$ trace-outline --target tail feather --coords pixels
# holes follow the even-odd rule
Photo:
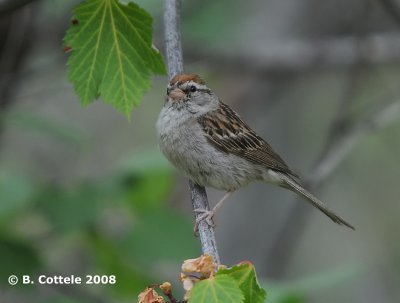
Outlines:
[[[318,209],[331,219],[334,222],[340,225],[343,225],[355,230],[355,229],[352,225],[336,214],[331,210],[320,200],[314,196],[294,180],[291,177],[281,174],[282,181],[285,182],[281,186],[291,190],[296,193],[303,197],[312,205]]]

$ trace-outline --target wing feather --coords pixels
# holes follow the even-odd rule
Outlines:
[[[225,104],[221,102],[221,106],[216,110],[199,117],[198,121],[204,130],[204,134],[210,143],[221,151],[239,156],[259,165],[288,174],[293,177],[298,177],[289,168],[282,158],[277,154],[267,142],[260,137],[239,117],[237,113],[230,108]]]

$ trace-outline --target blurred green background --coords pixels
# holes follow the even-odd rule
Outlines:
[[[186,71],[200,74],[220,98],[237,110],[246,121],[278,151],[293,169],[307,180],[317,195],[356,227],[355,233],[338,226],[288,192],[261,184],[253,184],[235,193],[216,218],[217,236],[222,262],[228,266],[246,259],[255,264],[261,283],[266,287],[270,303],[325,302],[400,302],[400,243],[398,239],[400,206],[400,114],[400,2],[396,0],[369,1],[365,0],[232,1],[185,0],[182,13],[183,44]],[[66,76],[66,56],[62,49],[62,39],[77,1],[42,0],[32,2],[13,11],[0,12],[0,303],[34,302],[77,303],[102,302],[135,302],[138,294],[146,285],[171,280],[179,288],[178,282],[181,261],[200,255],[199,240],[193,237],[193,218],[186,179],[171,167],[158,150],[154,124],[164,99],[167,77],[154,78],[152,91],[147,93],[141,105],[132,112],[131,123],[109,106],[96,102],[86,108],[81,107]],[[117,284],[92,286],[26,285],[9,286],[7,279],[11,274],[20,275],[116,275]],[[139,4],[150,12],[155,20],[154,45],[163,51],[162,1],[139,0]],[[341,153],[340,146],[345,148],[344,157],[318,182],[322,169],[330,166],[323,161]],[[217,202],[224,193],[209,189],[210,204]]]

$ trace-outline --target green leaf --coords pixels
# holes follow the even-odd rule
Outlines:
[[[189,303],[239,303],[244,302],[243,294],[239,287],[238,282],[233,278],[225,274],[221,274],[202,281],[196,284],[191,291]]]
[[[152,17],[137,5],[133,3],[125,5],[116,0],[88,0],[83,2],[75,8],[73,22],[65,37],[64,41],[67,48],[72,50],[68,62],[69,76],[81,101],[85,105],[90,103],[101,95],[104,102],[109,103],[129,117],[132,108],[140,103],[143,93],[150,88],[150,75],[155,74],[166,74],[164,62],[159,52],[152,45]]]
[[[245,262],[247,263],[242,263],[231,268],[227,269],[220,269],[217,274],[217,276],[222,275],[228,275],[232,277],[238,281],[240,289],[242,290],[245,298],[244,303],[260,303],[264,302],[266,298],[266,294],[265,290],[261,288],[257,280],[255,271],[254,267],[251,263]]]

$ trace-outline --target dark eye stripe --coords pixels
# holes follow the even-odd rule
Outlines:
[[[197,87],[196,92],[204,92],[208,94],[209,94],[212,92],[208,89],[204,89],[198,88]],[[193,93],[193,91],[191,91],[191,86],[188,87],[184,89],[182,89],[186,94],[191,93]]]

